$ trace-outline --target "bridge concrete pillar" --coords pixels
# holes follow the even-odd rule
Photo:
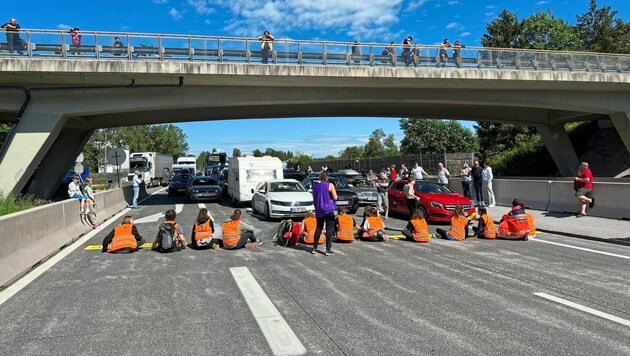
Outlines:
[[[618,133],[624,144],[628,152],[630,153],[630,112],[621,112],[623,113],[618,113],[610,115],[611,120]]]
[[[59,187],[63,178],[69,170],[73,168],[75,160],[82,151],[85,145],[91,136],[94,130],[92,129],[75,128],[66,126],[62,130],[53,144],[43,158],[33,178],[28,187],[27,192],[35,196],[48,198],[54,195]]]
[[[32,103],[28,108],[5,143],[5,148],[0,159],[0,190],[5,193],[20,194],[46,154],[57,138],[67,120],[63,114],[48,111],[45,105],[39,105]]]
[[[560,173],[564,177],[568,177],[575,176],[579,163],[577,156],[566,131],[563,125],[541,125],[537,126],[537,129],[540,134]]]

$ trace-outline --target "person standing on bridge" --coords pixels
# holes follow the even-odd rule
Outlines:
[[[439,58],[440,62],[442,65],[442,67],[446,67],[448,63],[448,56],[447,49],[451,47],[453,47],[452,46],[448,39],[444,39],[443,43],[439,46]],[[438,65],[439,67],[439,62]]]
[[[325,225],[326,247],[324,255],[329,256],[331,252],[334,229],[335,218],[334,213],[337,209],[335,202],[338,198],[335,186],[328,181],[328,173],[324,171],[319,176],[320,182],[313,185],[312,191],[314,207],[315,207],[316,225],[314,236],[317,237],[321,235]],[[315,237],[311,254],[316,254],[319,240]]]
[[[412,43],[412,39],[413,40],[412,36],[408,36],[403,42],[403,50],[401,54],[401,57],[403,58],[406,68],[407,66],[408,68],[411,61],[412,54],[411,56]]]
[[[264,31],[263,35],[258,38],[261,43],[262,61],[260,61],[264,64],[267,64],[270,52],[273,52],[273,45],[275,40],[274,36],[271,35],[269,31]]]
[[[134,209],[138,209],[137,201],[139,196],[140,186],[142,182],[142,178],[140,170],[136,170],[132,180],[133,188],[133,195],[132,208]]]
[[[462,53],[462,48],[465,48],[465,46],[461,44],[459,40],[457,40],[453,46],[453,56],[455,63],[458,68],[462,68],[462,58],[461,51]]]
[[[587,204],[590,209],[594,206],[594,198],[590,198],[587,196],[591,193],[593,185],[593,176],[591,171],[587,162],[582,162],[579,167],[578,173],[574,180],[574,185],[575,195],[580,203],[581,207],[581,210],[577,217],[586,216]]]
[[[354,64],[361,64],[361,50],[359,41],[354,41],[354,42],[351,48],[352,56]]]
[[[21,39],[19,35],[20,25],[17,23],[15,18],[11,18],[9,22],[2,25],[0,28],[5,29],[6,32],[7,44],[10,53],[11,55],[14,51],[15,48],[21,56],[25,46],[25,42]]]

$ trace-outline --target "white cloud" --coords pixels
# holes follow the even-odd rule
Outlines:
[[[68,25],[64,24],[58,24],[56,27],[57,29],[62,30],[68,30],[72,28],[73,26]]]
[[[128,31],[132,29],[132,28],[133,27],[124,25],[122,26],[121,26],[120,30],[123,31]]]
[[[213,13],[215,10],[209,6],[209,1],[205,0],[187,0],[187,4],[193,7],[194,8],[196,13],[200,15],[207,15]]]
[[[464,32],[460,34],[459,37],[463,38],[466,37],[470,36],[472,34],[469,32]]]
[[[549,3],[551,1],[542,0],[544,1],[540,1],[536,3],[537,6],[541,6]]]
[[[450,0],[452,1],[448,1],[447,4],[451,6],[459,4],[459,1],[455,0]]]
[[[496,5],[491,4],[491,5],[486,6],[486,9],[490,10],[494,10],[498,8]]]
[[[153,3],[158,4],[164,4],[168,3],[168,0],[153,0]]]
[[[180,20],[183,16],[181,12],[174,8],[171,8],[169,12],[168,13],[173,19],[174,20]]]
[[[371,39],[383,39],[392,35],[391,27],[399,22],[398,14],[404,0],[370,0],[368,6],[366,0],[320,0],[316,1],[306,0],[245,0],[241,1],[221,0],[207,0],[208,4],[220,6],[230,11],[233,17],[225,29],[235,35],[242,36],[257,36],[265,30],[270,30],[276,37],[293,30],[311,30],[343,32],[349,37],[362,40]],[[427,0],[421,0],[411,4],[418,6],[423,5]]]
[[[456,22],[450,22],[445,28],[450,30],[457,29],[462,29],[463,27],[462,25]]]
[[[496,14],[493,12],[486,12],[485,15],[487,17],[492,17]]]
[[[416,0],[410,2],[407,7],[407,10],[412,11],[422,7],[431,0]]]

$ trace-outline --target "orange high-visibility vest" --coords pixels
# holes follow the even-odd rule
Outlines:
[[[342,241],[354,241],[354,229],[353,218],[348,215],[339,215],[338,220],[339,228],[337,232],[337,238]]]
[[[223,242],[224,246],[231,247],[235,246],[239,242],[241,235],[239,227],[241,222],[240,220],[229,220],[223,224]]]
[[[464,241],[466,237],[465,234],[465,228],[468,223],[468,219],[464,216],[455,216],[451,219],[451,223],[449,231],[447,233],[452,237],[459,241]]]
[[[429,233],[426,219],[414,219],[410,221],[414,227],[413,236],[414,241],[419,242],[427,242],[431,239],[431,235]]]
[[[137,249],[137,242],[132,232],[133,224],[122,224],[114,228],[114,236],[112,242],[108,246],[108,252],[114,252],[119,251],[125,249]]]
[[[379,230],[384,230],[384,224],[380,216],[371,216],[367,218],[367,219],[369,226],[368,237],[372,237],[376,235]]]
[[[212,228],[210,224],[210,220],[209,220],[204,223],[200,225],[199,222],[195,222],[195,239],[197,243],[202,245],[209,244],[213,233]]]
[[[536,229],[533,215],[531,213],[527,212],[526,213],[527,219],[529,227],[529,233],[528,237],[535,237],[536,235]]]
[[[511,212],[503,216],[502,221],[499,225],[498,232],[498,237],[509,239],[520,239],[529,234],[530,230],[528,221],[527,216],[524,210],[519,206],[515,206],[517,207],[513,207]]]
[[[315,240],[314,241],[314,236],[316,228],[317,222],[316,223],[316,218],[312,217],[311,217],[303,219],[305,229],[304,230],[305,234],[303,238],[305,244],[313,244]],[[319,238],[318,243],[324,243],[325,241],[325,235],[321,234]]]
[[[496,227],[493,220],[486,214],[482,216],[482,217],[484,224],[484,236],[489,239],[495,239],[497,235]]]

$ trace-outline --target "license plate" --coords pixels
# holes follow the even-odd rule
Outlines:
[[[184,192],[187,190],[185,188],[181,188],[176,191],[180,192]]]
[[[375,201],[378,199],[375,197],[370,197],[366,200],[371,201]]]
[[[350,203],[347,201],[337,201],[336,204],[339,205],[347,205]]]
[[[291,212],[305,212],[306,210],[306,208],[291,208]]]

